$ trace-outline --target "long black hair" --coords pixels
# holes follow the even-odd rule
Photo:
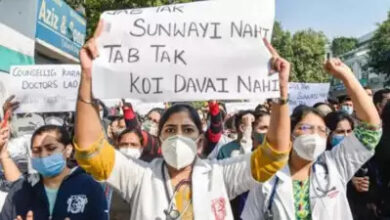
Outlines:
[[[186,104],[175,104],[165,111],[160,120],[158,128],[158,136],[160,136],[162,129],[164,125],[171,116],[172,115],[176,113],[185,112],[187,112],[189,116],[197,128],[199,133],[203,132],[202,131],[202,123],[198,113],[196,109],[191,106]]]

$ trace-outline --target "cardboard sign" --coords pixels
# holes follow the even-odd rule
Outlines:
[[[230,100],[250,99],[255,100],[279,96],[279,83],[277,74],[269,75],[269,64],[270,55],[263,42],[263,38],[271,39],[274,20],[275,2],[271,0],[249,0],[239,4],[235,1],[206,1],[149,8],[112,11],[105,12],[101,17],[103,21],[103,30],[97,41],[100,56],[93,63],[93,91],[95,96],[101,99],[109,99],[121,97],[140,100],[146,102],[186,101],[219,99]]]

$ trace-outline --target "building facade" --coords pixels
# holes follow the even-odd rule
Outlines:
[[[11,65],[52,64],[70,64],[79,62],[78,52],[84,43],[86,36],[86,19],[68,5],[62,0],[0,0],[0,31],[7,34],[0,35],[0,71],[5,72],[9,72]]]
[[[342,55],[340,57],[352,70],[363,86],[367,86],[375,91],[384,87],[385,79],[384,75],[373,72],[371,68],[368,67],[369,55],[369,44],[371,40],[374,35],[374,31],[364,35],[358,39],[358,46],[357,48]],[[333,97],[338,97],[346,95],[346,90],[344,86],[341,81],[334,78],[331,79],[330,95]]]

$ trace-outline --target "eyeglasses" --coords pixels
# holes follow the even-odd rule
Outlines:
[[[343,135],[344,134],[348,134],[352,133],[352,129],[346,129],[348,130],[341,129],[337,129],[333,132],[336,134]]]
[[[316,133],[321,136],[326,137],[330,133],[328,128],[323,126],[316,126],[308,124],[301,124],[297,125],[297,130],[302,133],[305,134],[311,134]]]

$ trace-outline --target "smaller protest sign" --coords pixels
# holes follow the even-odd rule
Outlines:
[[[289,101],[290,109],[291,113],[294,109],[294,108],[300,105],[304,105],[311,106],[319,102],[324,102],[327,100],[329,91],[330,85],[329,83],[289,83]]]
[[[30,66],[14,66],[11,68],[10,75],[9,93],[16,95],[16,100],[20,102],[21,104],[16,113],[37,112],[60,112],[75,111],[75,106],[77,97],[81,71],[79,65],[32,65]]]

